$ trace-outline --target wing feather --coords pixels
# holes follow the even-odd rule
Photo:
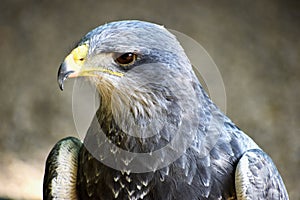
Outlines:
[[[79,151],[82,145],[81,141],[79,139],[72,137],[68,137],[63,139],[56,143],[56,144],[51,151],[46,161],[45,173],[44,177],[43,190],[43,200],[58,199],[77,199],[76,184],[77,177],[78,159]]]
[[[271,159],[266,153],[259,149],[253,149],[245,152],[239,161],[236,171],[235,176],[235,180],[236,192],[238,200],[263,199],[280,199],[284,200],[289,199],[287,192],[282,179],[277,169]]]

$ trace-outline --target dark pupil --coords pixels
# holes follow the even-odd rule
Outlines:
[[[133,54],[131,53],[127,53],[125,54],[124,54],[117,58],[117,61],[121,64],[128,64],[132,62],[134,58],[133,59]]]

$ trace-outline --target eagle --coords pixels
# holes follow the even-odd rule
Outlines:
[[[112,199],[145,200],[162,200],[185,199],[189,200],[212,199],[220,200],[235,199],[241,200],[256,199],[288,199],[288,194],[282,179],[275,165],[267,154],[248,136],[233,123],[211,100],[201,85],[194,72],[191,63],[176,37],[161,25],[137,20],[123,20],[109,23],[99,26],[85,35],[60,65],[58,73],[58,84],[62,91],[64,81],[68,78],[82,77],[96,88],[96,93],[99,97],[99,105],[83,140],[73,137],[67,137],[57,142],[47,157],[43,185],[43,199],[91,199],[108,200]]]

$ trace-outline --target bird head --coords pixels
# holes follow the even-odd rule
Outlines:
[[[179,43],[174,36],[162,26],[147,22],[137,21],[126,21],[112,22],[96,28],[85,35],[71,52],[64,60],[59,69],[58,76],[58,82],[61,89],[63,89],[63,83],[68,78],[73,78],[82,76],[89,77],[100,77],[106,79],[112,78],[114,81],[130,72],[130,70],[143,64],[158,63],[172,68],[172,70],[180,70],[180,67],[185,67],[190,66],[183,62],[189,62],[185,55],[183,50]],[[155,69],[159,70],[163,69]]]
[[[194,87],[198,81],[192,71],[191,65],[181,46],[174,35],[162,26],[148,22],[136,21],[124,21],[112,22],[98,27],[86,34],[71,52],[64,60],[59,69],[58,74],[58,82],[61,89],[63,89],[63,83],[67,78],[86,77],[95,85],[99,91],[105,112],[114,113],[114,119],[127,132],[131,132],[139,134],[142,132],[150,132],[154,134],[160,131],[166,122],[170,119],[175,123],[180,123],[181,114],[184,109],[187,113],[189,109],[185,109],[184,105],[188,105],[196,104],[195,92]],[[141,132],[141,128],[146,127]]]

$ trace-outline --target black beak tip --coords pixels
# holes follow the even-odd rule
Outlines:
[[[64,88],[63,81],[58,80],[59,87],[62,92]]]
[[[68,77],[70,74],[74,72],[75,71],[67,71],[67,68],[65,63],[62,63],[59,68],[57,77],[57,81],[60,89],[63,91],[64,87],[64,82]]]

